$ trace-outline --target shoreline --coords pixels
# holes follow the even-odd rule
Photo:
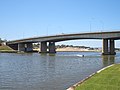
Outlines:
[[[71,86],[67,89],[65,90],[75,90],[75,88],[79,86],[86,81],[95,75],[106,69],[115,65],[116,64],[112,64],[110,65],[105,67],[91,74],[85,78],[81,80],[75,84]],[[119,62],[118,64],[120,64]]]
[[[58,52],[102,52],[100,51],[55,51]]]
[[[17,51],[11,50],[0,50],[0,53],[17,53]]]
[[[58,52],[101,52],[99,51],[55,51]],[[17,51],[0,51],[0,53],[20,53]],[[38,53],[38,51],[33,51],[31,52],[25,52],[28,53]],[[41,53],[40,51],[39,53]]]
[[[79,51],[86,52],[100,52],[102,51],[97,49],[91,50],[83,48],[70,47],[66,47],[64,48],[57,48],[56,51],[66,51],[66,52],[70,51],[73,52],[71,51],[77,52],[81,52]]]

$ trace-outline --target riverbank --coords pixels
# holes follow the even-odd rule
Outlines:
[[[72,89],[70,90],[120,90],[120,77],[119,79],[120,71],[120,64],[114,64],[116,65],[112,65],[112,66],[101,70],[97,72],[95,73],[97,74],[94,74],[87,78],[82,82],[82,81],[77,84],[69,89],[68,88],[68,90]]]
[[[17,51],[11,50],[0,50],[0,53],[17,53]]]
[[[81,52],[79,51],[86,52],[101,52],[101,50],[97,50],[99,49],[95,50],[97,49],[91,50],[83,48],[70,47],[64,47],[62,48],[57,48],[56,51],[59,52]]]
[[[12,49],[8,46],[4,45],[3,45],[1,46],[0,47],[0,53],[15,53],[18,52]]]

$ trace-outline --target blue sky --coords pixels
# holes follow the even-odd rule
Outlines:
[[[120,30],[120,0],[0,0],[0,37],[3,39],[11,40],[24,38],[37,36],[52,35],[64,33],[76,33],[87,32],[106,31],[116,31]],[[91,41],[85,40],[81,40],[83,41],[73,41],[61,42],[59,43],[73,44],[80,45],[97,46],[101,46],[101,41],[95,40],[89,40]],[[119,42],[117,42],[117,47],[119,47]]]

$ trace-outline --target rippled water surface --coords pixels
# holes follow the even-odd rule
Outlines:
[[[115,63],[119,63],[120,61],[120,52],[119,54],[118,52],[116,56],[101,56],[101,54],[96,52],[60,52],[54,55],[47,55],[43,54],[43,55],[36,53],[23,54],[9,53],[0,53],[0,90],[65,90],[72,85],[81,80],[87,76],[100,69],[108,65]],[[84,57],[81,56],[84,55]]]

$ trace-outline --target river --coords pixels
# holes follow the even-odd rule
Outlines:
[[[120,52],[119,54],[118,52],[116,56],[101,56],[101,53],[97,52],[59,52],[54,55],[34,53],[26,53],[22,54],[12,53],[0,53],[0,90],[66,90],[67,88],[81,80],[87,76],[100,69],[108,65],[115,63],[120,63]],[[84,55],[84,57],[81,57],[81,55]]]

